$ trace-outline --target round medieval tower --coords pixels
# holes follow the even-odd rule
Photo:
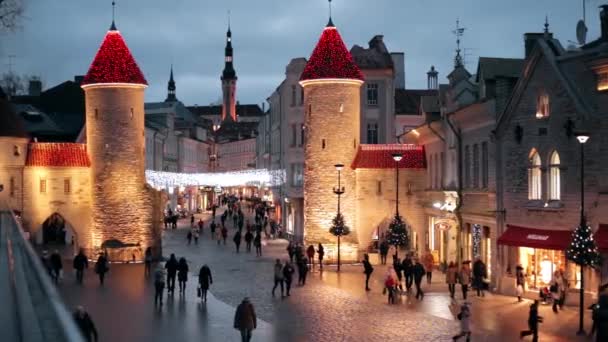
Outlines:
[[[85,92],[86,114],[86,131],[87,147],[91,162],[92,206],[91,253],[103,248],[109,253],[110,259],[122,261],[142,258],[143,252],[148,246],[154,246],[151,192],[146,188],[145,167],[144,92],[147,82],[113,21],[82,83]]]
[[[357,245],[355,201],[355,173],[351,166],[358,148],[360,132],[360,88],[363,82],[363,76],[346,47],[338,31],[330,19],[321,36],[300,78],[300,83],[304,90],[305,120],[306,137],[304,183],[304,233],[306,245],[320,243],[325,244],[329,259],[336,258],[336,238],[328,232],[337,209],[337,197],[331,190],[339,185],[335,164],[344,164],[341,174],[341,185],[346,189],[341,198],[340,210],[344,217],[346,225],[350,228],[351,234],[342,238],[342,259],[346,260],[356,257]]]

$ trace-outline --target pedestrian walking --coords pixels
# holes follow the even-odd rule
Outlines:
[[[413,266],[414,266],[412,261],[411,254],[408,253],[401,264],[402,266],[403,271],[405,280],[406,290],[409,293],[413,284]]]
[[[195,217],[193,213],[191,216],[190,222],[191,226],[191,228],[194,228],[195,224]]]
[[[390,246],[386,240],[384,240],[380,243],[379,250],[381,259],[381,263],[382,265],[386,265],[386,261],[389,249]]]
[[[460,333],[454,336],[453,337],[453,341],[457,341],[462,337],[466,337],[466,341],[469,342],[471,336],[470,321],[471,313],[470,308],[468,302],[464,302],[461,306],[460,311],[457,316],[460,322]]]
[[[421,288],[421,283],[423,278],[427,272],[426,273],[424,267],[421,262],[417,259],[415,264],[413,268],[413,273],[414,281],[416,288],[416,299],[418,299],[422,300],[424,297],[424,293]]]
[[[152,257],[152,251],[151,247],[147,247],[145,253],[144,257],[145,271],[145,275],[148,276],[149,276],[151,271]]]
[[[402,268],[401,263],[399,258],[396,254],[394,255],[393,256],[393,269],[395,273],[397,278],[395,280],[398,287],[401,292],[403,289],[401,282],[402,282]]]
[[[58,250],[57,249],[51,254],[50,259],[50,263],[52,270],[52,277],[56,284],[58,283],[62,276],[63,268],[62,259],[60,255]]]
[[[185,258],[181,257],[179,260],[177,270],[177,275],[180,294],[181,294],[185,293],[186,285],[188,277],[189,267],[187,262]]]
[[[324,254],[325,254],[323,245],[320,243],[318,244],[317,253],[320,268],[322,271],[323,267],[323,262]]]
[[[285,261],[285,264],[283,268],[283,273],[285,285],[286,292],[286,296],[290,296],[290,291],[293,278],[293,274],[295,271],[293,267],[289,262],[290,261]]]
[[[274,285],[272,291],[272,295],[275,296],[275,292],[276,288],[280,285],[281,295],[282,298],[284,295],[284,283],[283,266],[281,263],[280,259],[276,259],[276,261],[274,267]]]
[[[78,306],[73,314],[73,317],[76,324],[85,340],[85,341],[89,342],[98,341],[98,333],[94,323],[92,319],[82,306]]]
[[[528,321],[528,330],[524,330],[520,332],[520,339],[526,336],[533,335],[533,342],[538,342],[538,324],[543,322],[543,318],[538,315],[538,307],[539,301],[535,300],[530,306]]]
[[[95,271],[98,275],[100,283],[100,285],[104,285],[105,274],[109,271],[109,266],[107,257],[105,253],[100,253],[95,266]]]
[[[216,228],[217,226],[214,220],[215,219],[213,219],[210,225],[210,232],[212,240],[215,239]]]
[[[304,286],[306,282],[306,279],[308,271],[309,271],[308,262],[307,258],[303,257],[299,260],[299,261],[297,265],[298,269],[299,283],[299,285]]]
[[[314,268],[314,260],[315,250],[313,245],[310,245],[307,249],[306,253],[308,258],[310,267],[311,269]]]
[[[369,261],[369,256],[368,254],[364,254],[364,258],[362,262],[363,264],[365,277],[365,288],[366,292],[371,290],[369,286],[369,280],[374,270],[374,269],[370,262]]]
[[[53,277],[53,272],[51,264],[50,257],[47,250],[43,250],[42,254],[40,258],[42,265],[46,271],[49,276]]]
[[[165,286],[165,271],[159,264],[154,274],[155,294],[155,306],[159,304],[159,302],[161,307],[163,304],[163,294]]]
[[[201,300],[205,302],[207,301],[207,293],[211,284],[213,284],[212,274],[211,273],[210,269],[207,264],[204,264],[200,269],[199,271],[198,280],[199,285],[200,293],[199,297],[201,297]]]
[[[250,302],[249,298],[245,297],[242,302],[238,306],[235,313],[234,324],[234,328],[240,331],[241,335],[242,342],[247,342],[251,341],[252,335],[252,331],[257,328],[257,320],[254,307]]]
[[[257,233],[254,239],[254,241],[253,243],[256,250],[256,256],[262,257],[262,251],[261,234],[259,233]]]
[[[188,231],[186,238],[188,242],[188,245],[190,245],[192,241],[193,236],[192,231],[191,229],[190,231]]]
[[[525,291],[525,276],[523,267],[521,265],[517,265],[516,268],[516,291],[518,299],[518,303],[522,301],[522,297]]]
[[[198,221],[198,228],[201,235],[203,234],[204,224],[204,222],[202,218]]]
[[[198,244],[200,233],[199,233],[200,231],[198,227],[195,227],[193,230],[193,236],[195,244],[195,245],[199,245]]]
[[[485,263],[478,257],[473,265],[473,284],[475,288],[477,293],[477,297],[485,297],[484,289],[485,290],[487,275],[487,269]]]
[[[562,309],[566,299],[566,295],[568,291],[569,285],[567,278],[564,273],[563,269],[559,269],[558,271],[558,275],[557,279],[559,287],[559,308]]]
[[[224,245],[226,245],[226,241],[228,234],[227,228],[224,226],[222,226],[221,231],[221,235],[223,242]]]
[[[596,342],[601,342],[608,341],[608,294],[600,294],[597,305],[595,305],[592,316],[596,335]],[[593,334],[594,330],[593,328],[590,334]]]
[[[457,280],[458,272],[457,268],[454,262],[452,261],[451,261],[448,266],[446,273],[446,282],[448,285],[450,296],[453,300],[455,297],[455,288]]]
[[[88,259],[83,250],[81,248],[79,252],[76,256],[73,261],[73,267],[76,271],[76,278],[78,283],[81,284],[83,283],[84,271],[84,270],[88,268]]]
[[[251,247],[254,237],[252,232],[248,229],[245,234],[246,250],[247,253],[251,252]]]
[[[422,260],[423,266],[426,272],[426,274],[427,284],[431,284],[432,278],[432,274],[434,266],[434,258],[429,248],[427,248]]]
[[[387,294],[388,300],[388,304],[395,304],[396,302],[396,281],[395,277],[394,270],[389,267],[387,270],[387,273],[385,277],[383,294]]]
[[[555,271],[553,275],[553,279],[551,280],[549,290],[551,295],[552,303],[552,309],[554,313],[558,313],[558,308],[560,297],[560,288],[561,278],[559,274],[559,271]]]
[[[293,243],[290,240],[286,249],[291,263],[295,262],[294,261],[295,251],[295,247]]]
[[[241,235],[240,231],[237,230],[235,233],[234,238],[233,236],[233,241],[235,244],[236,249],[236,253],[240,253],[239,252],[241,241]]]
[[[174,294],[174,290],[176,277],[178,268],[178,262],[175,256],[176,255],[172,253],[170,256],[169,260],[165,263],[165,268],[167,271],[167,287],[168,293]]]
[[[471,271],[469,265],[470,261],[464,261],[461,270],[459,274],[459,281],[461,285],[461,289],[463,298],[465,301],[467,298],[468,287],[469,287],[471,280]]]

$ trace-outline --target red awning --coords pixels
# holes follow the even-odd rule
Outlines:
[[[598,229],[594,235],[594,237],[597,247],[602,251],[608,251],[608,224],[600,224]]]
[[[507,225],[507,230],[498,238],[497,242],[498,244],[521,247],[526,247],[547,249],[556,250],[564,250],[568,248],[572,237],[572,231],[566,230],[553,230],[529,228],[511,225]]]

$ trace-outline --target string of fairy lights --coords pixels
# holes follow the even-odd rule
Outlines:
[[[250,170],[227,172],[203,173],[181,173],[146,170],[145,174],[148,184],[157,189],[163,189],[192,186],[219,187],[252,186],[279,186],[283,184],[285,180],[285,170],[276,170],[257,169]]]

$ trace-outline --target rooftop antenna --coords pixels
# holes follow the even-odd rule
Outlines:
[[[584,45],[586,41],[586,37],[588,29],[587,30],[586,21],[586,1],[582,0],[583,14],[583,19],[578,21],[577,25],[576,26],[576,35],[579,45]]]
[[[228,30],[230,30],[231,20],[231,12],[229,9],[227,14],[228,16]]]
[[[333,27],[334,25],[332,19],[332,0],[328,0],[329,10],[329,20],[327,26],[328,27]]]
[[[456,22],[456,29],[451,32],[456,36],[457,40],[456,39],[457,45],[455,61],[455,68],[463,66],[463,62],[462,57],[460,54],[461,50],[460,46],[461,38],[464,34],[465,28],[461,27],[460,26],[459,19],[457,19]]]
[[[110,30],[112,31],[116,31],[115,18],[115,5],[116,5],[115,1],[112,1],[112,22]]]

